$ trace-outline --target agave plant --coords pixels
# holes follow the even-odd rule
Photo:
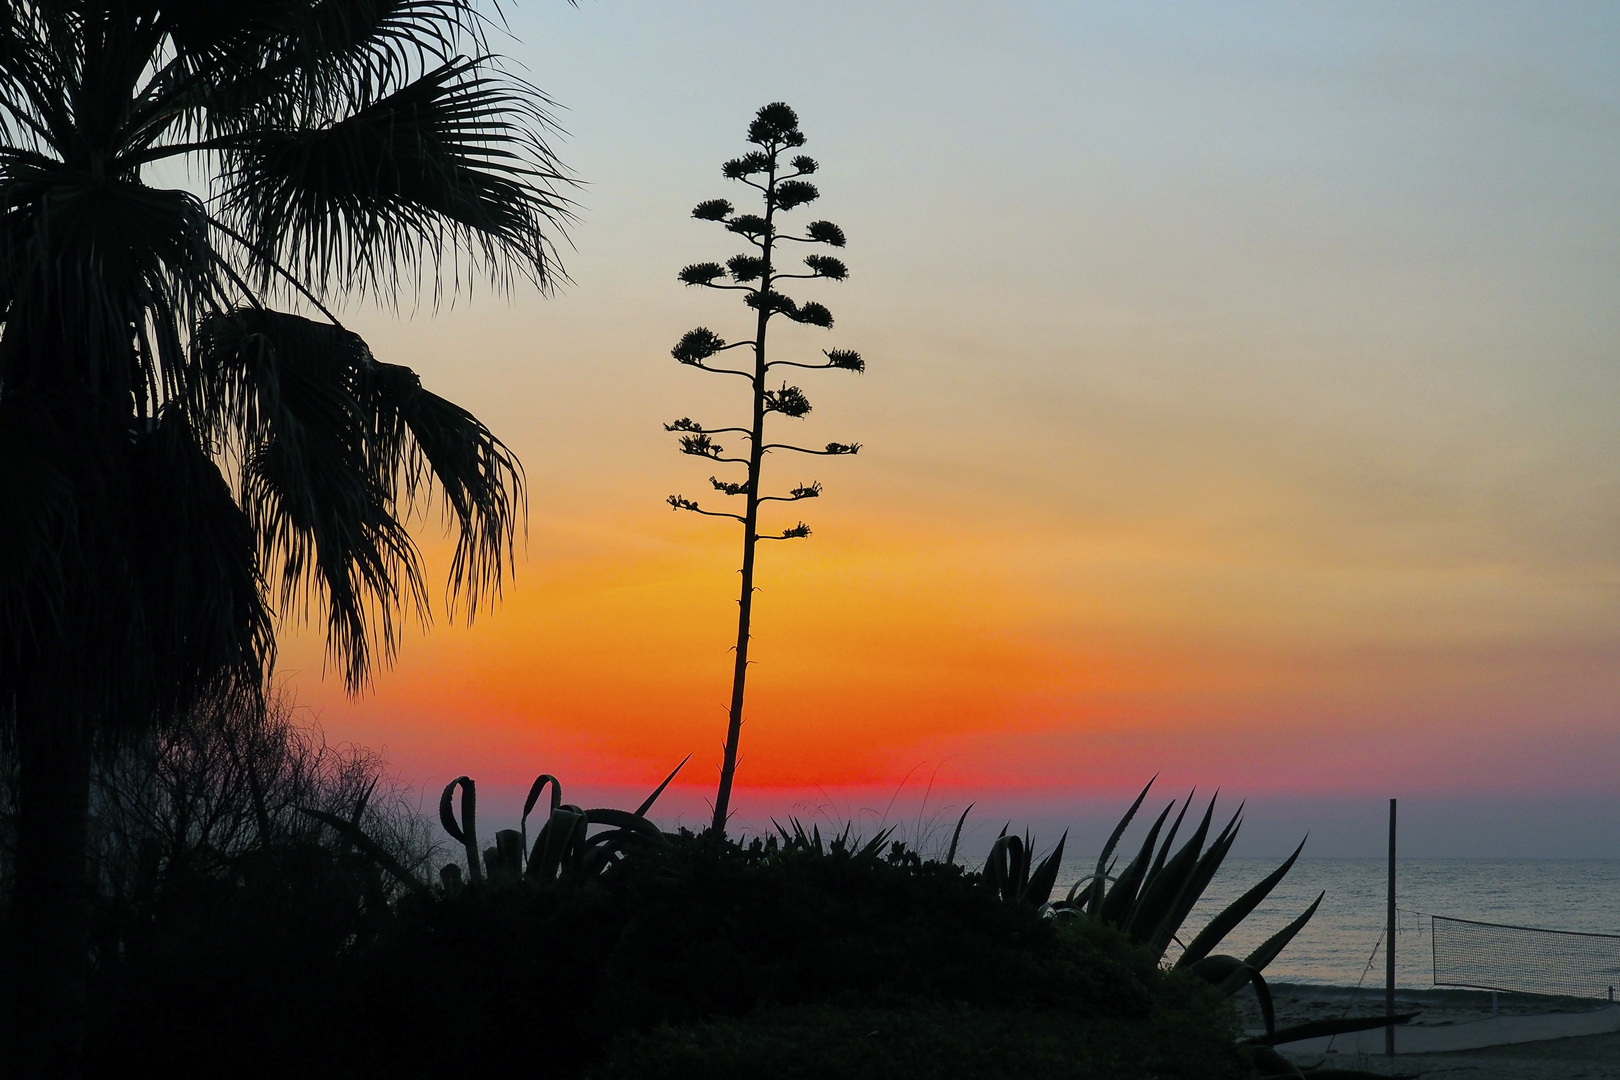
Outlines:
[[[1074,885],[1065,898],[1054,903],[1051,898],[1067,834],[1050,854],[1035,864],[1031,837],[1009,836],[1005,827],[992,848],[981,876],[1007,902],[1034,907],[1057,918],[1085,919],[1117,930],[1163,965],[1172,942],[1184,945],[1170,967],[1207,981],[1227,996],[1253,985],[1265,1025],[1265,1033],[1246,1040],[1263,1075],[1298,1075],[1298,1071],[1270,1048],[1293,1040],[1372,1029],[1390,1022],[1382,1017],[1318,1021],[1278,1030],[1268,985],[1262,973],[1312,918],[1326,893],[1320,894],[1302,913],[1242,959],[1213,951],[1271,892],[1298,860],[1305,841],[1277,868],[1225,908],[1186,943],[1181,936],[1181,929],[1233,846],[1241,824],[1242,804],[1211,841],[1216,799],[1212,798],[1193,832],[1179,849],[1173,844],[1187,814],[1191,795],[1165,831],[1176,802],[1172,801],[1155,820],[1134,857],[1117,875],[1116,847],[1153,785],[1151,779],[1113,830],[1092,872]],[[967,811],[955,828],[947,861],[953,861]],[[1411,1020],[1411,1015],[1395,1017],[1397,1024]]]
[[[1116,877],[1114,853],[1120,839],[1154,783],[1151,779],[1110,835],[1092,874],[1073,885],[1065,901],[1052,906],[1055,916],[1084,918],[1118,929],[1162,963],[1172,942],[1181,943],[1180,930],[1232,847],[1242,822],[1242,803],[1207,847],[1216,800],[1212,797],[1199,824],[1181,848],[1171,851],[1192,799],[1190,794],[1160,842],[1160,834],[1176,803],[1172,801],[1158,816],[1134,858]],[[1213,951],[1270,893],[1297,861],[1305,840],[1277,868],[1218,913],[1184,947],[1171,966],[1204,980],[1229,996],[1252,984],[1265,1024],[1265,1033],[1245,1040],[1262,1075],[1299,1076],[1300,1071],[1270,1048],[1294,1040],[1373,1029],[1391,1022],[1383,1017],[1321,1020],[1278,1030],[1268,985],[1262,973],[1312,918],[1326,894],[1322,892],[1302,913],[1241,959]],[[1415,1014],[1394,1017],[1394,1023],[1407,1023]],[[1370,1075],[1340,1071],[1339,1076]]]
[[[985,881],[1004,901],[1032,907],[1043,911],[1048,910],[1051,894],[1055,885],[1067,836],[1066,831],[1052,852],[1037,864],[1033,864],[1034,853],[1032,839],[1027,832],[1023,838],[1008,834],[1005,825],[988,855],[982,874]],[[956,840],[953,836],[952,849],[953,857]]]
[[[541,774],[531,786],[523,808],[519,830],[504,829],[495,833],[495,845],[484,850],[480,861],[476,822],[476,783],[468,776],[459,776],[445,787],[440,800],[440,820],[446,832],[465,848],[469,881],[480,882],[487,876],[491,882],[549,881],[564,877],[591,877],[607,871],[636,846],[663,846],[667,841],[662,831],[644,816],[689,759],[688,755],[633,812],[610,808],[587,809],[563,802],[560,781],[550,774]],[[527,819],[549,787],[549,813],[531,848],[527,839]],[[441,869],[441,881],[448,892],[458,891],[464,883],[459,865],[450,862]],[[455,795],[460,790],[460,815],[455,813]],[[591,826],[607,827],[592,835]]]
[[[853,826],[847,823],[841,834],[830,836],[824,841],[817,824],[807,831],[797,818],[790,818],[791,832],[773,818],[772,823],[781,838],[780,850],[785,852],[804,851],[813,852],[817,855],[847,855],[856,860],[875,859],[894,832],[894,827],[883,829],[870,840],[862,841],[853,835]],[[777,850],[776,837],[770,837],[766,844],[766,850]],[[897,841],[895,848],[897,855],[903,848]]]
[[[1177,803],[1166,806],[1149,830],[1134,858],[1115,876],[1115,848],[1154,784],[1151,779],[1110,835],[1092,874],[1073,885],[1064,901],[1052,906],[1056,916],[1083,918],[1118,929],[1162,964],[1171,942],[1181,943],[1181,928],[1233,846],[1241,824],[1242,806],[1210,841],[1216,798],[1212,797],[1195,830],[1179,849],[1172,849],[1192,799],[1185,800],[1166,833],[1163,827]],[[1214,953],[1214,949],[1261,903],[1294,864],[1303,848],[1303,841],[1279,867],[1225,908],[1185,945],[1171,966],[1205,979],[1229,995],[1248,985],[1254,986],[1269,1037],[1277,1036],[1269,989],[1261,973],[1311,919],[1326,893],[1320,895],[1304,912],[1243,958]]]

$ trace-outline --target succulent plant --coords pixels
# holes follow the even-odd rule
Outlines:
[[[1111,833],[1093,872],[1075,883],[1063,900],[1050,901],[1067,834],[1043,860],[1034,864],[1031,838],[1007,835],[1005,827],[993,846],[982,871],[985,882],[1006,902],[1032,906],[1060,919],[1084,919],[1119,930],[1163,965],[1171,942],[1181,942],[1180,930],[1232,848],[1241,825],[1242,805],[1223,828],[1210,838],[1216,799],[1212,798],[1192,834],[1178,850],[1174,841],[1186,817],[1190,795],[1166,832],[1164,827],[1176,805],[1173,800],[1154,821],[1135,856],[1116,874],[1115,848],[1152,787],[1151,779]],[[1262,1075],[1299,1075],[1298,1071],[1270,1047],[1298,1039],[1368,1030],[1391,1022],[1383,1017],[1324,1020],[1278,1030],[1269,988],[1262,973],[1311,919],[1326,894],[1319,894],[1306,910],[1241,959],[1213,951],[1264,900],[1295,864],[1304,846],[1303,841],[1283,863],[1212,918],[1168,966],[1209,982],[1225,995],[1234,995],[1248,985],[1255,989],[1266,1032],[1245,1040]],[[953,861],[967,810],[955,828],[947,861]],[[1412,1016],[1397,1016],[1393,1022],[1406,1023]],[[1369,1074],[1341,1072],[1334,1075],[1357,1076]]]
[[[660,846],[667,842],[662,831],[644,816],[689,759],[688,755],[633,812],[610,808],[586,808],[564,803],[559,779],[542,773],[531,786],[520,819],[520,830],[498,830],[493,846],[483,850],[481,864],[476,829],[476,783],[468,777],[460,776],[446,785],[440,801],[440,819],[445,831],[466,849],[469,882],[513,883],[520,880],[549,881],[571,876],[592,876],[609,870],[627,851],[639,846]],[[527,819],[549,787],[549,813],[531,848],[527,839]],[[444,890],[453,893],[464,885],[459,867],[452,863],[440,870]],[[461,817],[456,816],[454,795],[461,789]],[[592,835],[592,826],[607,827]]]

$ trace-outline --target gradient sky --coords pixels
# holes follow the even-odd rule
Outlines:
[[[279,672],[332,736],[384,748],[404,777],[430,791],[462,771],[503,792],[549,770],[575,795],[650,787],[687,752],[694,756],[670,807],[698,819],[718,766],[729,683],[738,537],[728,524],[669,512],[664,496],[705,490],[710,469],[678,454],[660,423],[685,414],[714,425],[744,414],[740,387],[675,365],[668,349],[692,325],[745,336],[741,305],[675,283],[680,265],[734,254],[722,230],[688,217],[697,200],[745,193],[718,176],[759,104],[789,101],[822,164],[815,215],[844,226],[851,280],[800,294],[829,303],[835,330],[776,329],[776,349],[858,348],[868,374],[807,374],[806,440],[861,440],[856,459],[769,462],[768,482],[823,481],[826,496],[804,507],[813,538],[763,549],[742,769],[744,817],[814,806],[856,812],[934,777],[931,808],[977,799],[1054,818],[1135,790],[1150,774],[1258,798],[1287,823],[1328,829],[1397,795],[1444,807],[1457,824],[1431,852],[1471,851],[1466,806],[1544,814],[1545,828],[1500,853],[1533,854],[1563,829],[1592,839],[1563,853],[1620,854],[1620,233],[1620,10],[1609,4],[643,3],[524,3],[500,48],[559,104],[559,152],[584,183],[555,295],[475,293],[440,311],[347,312],[381,358],[416,366],[431,387],[478,413],[520,453],[531,481],[528,547],[502,604],[469,629],[439,618],[358,701],[322,672],[320,632],[288,628]],[[440,531],[425,526],[421,542],[441,567]]]

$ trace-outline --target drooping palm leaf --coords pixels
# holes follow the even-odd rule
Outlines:
[[[458,596],[464,597],[469,618],[492,593],[498,593],[526,508],[522,467],[510,450],[475,417],[457,405],[424,389],[417,374],[404,366],[372,362],[367,368],[363,400],[377,457],[376,466],[385,476],[396,503],[409,506],[436,486],[447,512],[458,524],[458,538],[449,576],[450,606],[454,612]],[[405,483],[402,491],[391,486],[401,475]]]
[[[425,390],[409,368],[377,363],[359,337],[337,326],[250,306],[204,319],[195,343],[198,408],[219,418],[216,429],[222,442],[236,437],[243,496],[280,585],[284,605],[293,606],[314,587],[327,604],[329,654],[341,662],[352,687],[366,678],[373,642],[390,654],[401,609],[425,613],[426,599],[418,553],[402,522],[422,494],[436,486],[460,531],[450,579],[451,604],[464,597],[469,616],[500,583],[523,511],[522,471],[508,449],[468,412]]]

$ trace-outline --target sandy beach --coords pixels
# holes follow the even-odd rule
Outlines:
[[[1620,1032],[1485,1047],[1463,1051],[1397,1055],[1392,1058],[1357,1051],[1347,1038],[1327,1050],[1283,1047],[1282,1052],[1300,1065],[1363,1069],[1380,1075],[1453,1076],[1470,1080],[1574,1080],[1578,1078],[1620,1078],[1620,1036]],[[1342,1016],[1373,1016],[1383,1013],[1382,987],[1342,988],[1276,983],[1272,988],[1278,1026]],[[1492,1016],[1492,995],[1486,992],[1454,990],[1399,991],[1396,1004],[1398,1013],[1418,1012],[1413,1026],[1435,1027],[1466,1024]],[[1505,1017],[1539,1017],[1551,1014],[1582,1014],[1605,1003],[1585,1000],[1502,993],[1494,1001],[1496,1014]],[[1260,1012],[1252,994],[1244,994],[1239,1002],[1243,1022],[1254,1031],[1260,1028]]]

